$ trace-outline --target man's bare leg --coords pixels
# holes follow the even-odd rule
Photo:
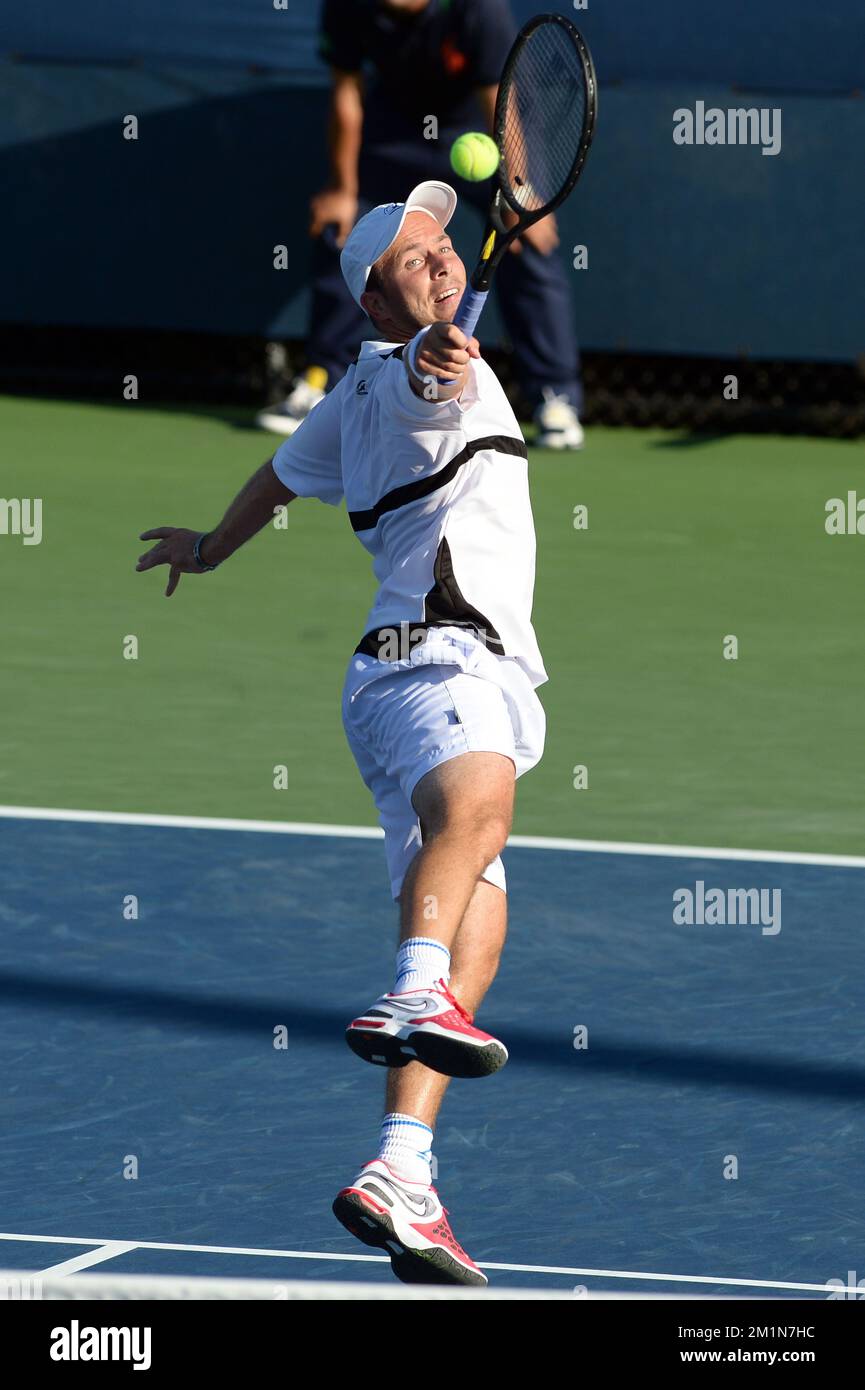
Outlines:
[[[427,774],[417,783],[412,800],[422,825],[423,842],[406,875],[400,897],[401,919],[401,941],[413,936],[429,937],[451,949],[481,875],[505,846],[511,825],[514,799],[515,769],[511,759],[498,753],[470,752],[449,760]]]
[[[414,1061],[403,1068],[393,1068],[388,1071],[385,1115],[392,1118],[383,1125],[379,1160],[365,1165],[352,1184],[338,1194],[332,1210],[353,1235],[390,1255],[394,1273],[407,1282],[445,1282],[481,1285],[486,1277],[457,1243],[436,1188],[438,1177],[426,1151],[433,1137],[411,1123],[415,1119],[433,1130],[442,1098],[451,1079]],[[452,983],[459,992],[460,1001],[472,1012],[477,1008],[495,975],[506,932],[507,904],[505,892],[486,881],[478,881],[451,948]]]
[[[450,989],[470,1013],[476,1012],[496,974],[507,930],[507,899],[504,891],[483,880],[478,880],[452,946]],[[414,1116],[433,1129],[443,1097],[451,1079],[416,1062],[411,1062],[405,1068],[390,1068],[387,1079],[385,1112]]]

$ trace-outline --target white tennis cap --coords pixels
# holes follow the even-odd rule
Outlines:
[[[340,258],[342,274],[355,301],[359,304],[372,266],[386,252],[398,235],[409,211],[424,211],[437,220],[442,227],[447,226],[457,206],[457,194],[451,186],[438,181],[427,181],[416,185],[404,203],[391,203],[379,205],[359,219],[346,240]]]

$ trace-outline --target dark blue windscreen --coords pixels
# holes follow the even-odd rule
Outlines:
[[[863,86],[865,79],[865,7],[860,0],[838,0],[816,7],[808,0],[728,0],[722,5],[680,0],[622,0],[581,9],[565,2],[545,4],[538,0],[511,0],[513,13],[520,22],[542,10],[559,10],[589,32],[601,81],[683,79],[789,91],[839,91]],[[0,7],[0,54],[21,53],[46,58],[165,60],[271,66],[321,76],[315,43],[319,0],[281,0],[285,8],[274,8],[273,0],[141,0],[129,6],[113,0],[76,0],[72,5],[56,0],[2,0]]]

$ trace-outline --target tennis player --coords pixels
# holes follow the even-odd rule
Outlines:
[[[450,185],[430,180],[416,186],[405,202],[379,205],[358,221],[342,249],[341,265],[348,288],[380,336],[364,343],[356,363],[247,484],[212,533],[162,527],[141,536],[159,543],[138,561],[138,570],[169,564],[168,596],[183,574],[212,570],[272,519],[274,510],[299,497],[346,504],[353,529],[372,558],[379,588],[362,638],[349,662],[341,704],[347,739],[381,817],[392,895],[400,905],[400,937],[392,987],[350,1023],[345,1037],[358,1057],[389,1069],[378,1153],[335,1198],[334,1214],[362,1242],[388,1251],[396,1276],[406,1282],[485,1284],[486,1278],[457,1242],[431,1180],[433,1129],[449,1079],[491,1075],[508,1060],[504,1044],[475,1025],[473,1018],[495,975],[506,933],[506,880],[500,856],[511,825],[516,780],[542,757],[546,719],[535,689],[547,679],[531,621],[535,550],[525,442],[502,387],[477,346],[451,323],[467,280],[465,268],[446,231],[458,201]]]

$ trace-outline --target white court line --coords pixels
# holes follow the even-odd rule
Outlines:
[[[79,1255],[54,1265],[49,1266],[39,1271],[39,1276],[48,1274],[57,1275],[67,1275],[109,1260],[135,1249],[135,1243],[113,1241],[95,1249],[86,1251]]]
[[[362,827],[211,817],[181,816],[153,813],[119,812],[9,806],[0,806],[0,818],[8,818],[154,826],[179,828],[317,835],[350,838],[383,839],[383,831],[376,827]]]
[[[322,1252],[310,1252],[240,1247],[224,1247],[205,1245],[136,1241],[126,1243],[129,1249],[151,1249],[206,1253],[232,1254],[242,1256],[335,1260],[345,1262],[370,1262],[389,1263],[389,1256],[379,1256]],[[78,1238],[0,1232],[0,1240],[74,1245],[78,1244],[103,1247],[116,1242],[109,1242],[104,1239]]]
[[[366,839],[382,839],[384,834],[379,828],[371,827],[207,817],[165,815],[156,813],[118,812],[12,806],[0,806],[0,818],[5,818],[133,825]],[[783,863],[865,869],[865,857],[801,851],[760,850],[635,842],[623,842],[514,835],[509,838],[508,846],[589,853],[624,854],[665,857]]]
[[[606,1270],[584,1268],[490,1262],[480,1262],[481,1269],[615,1279],[631,1279],[689,1284],[707,1284],[720,1286],[829,1292],[829,1283],[811,1283],[700,1276],[680,1276],[654,1272]],[[0,1240],[83,1244],[103,1246],[124,1244],[127,1249],[145,1249],[213,1253],[265,1257],[350,1262],[386,1262],[390,1257],[336,1254],[331,1252],[317,1252],[140,1241],[126,1243],[80,1238],[0,1233]],[[843,1286],[839,1283],[831,1286],[834,1293],[857,1291],[854,1286]]]

